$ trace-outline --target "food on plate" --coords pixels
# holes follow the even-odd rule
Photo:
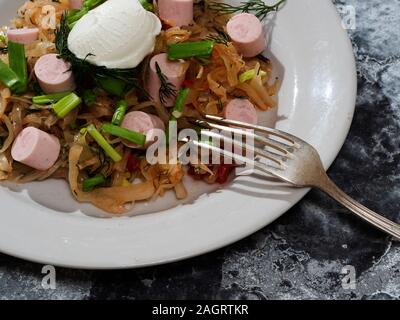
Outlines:
[[[224,116],[226,119],[244,122],[251,124],[258,124],[258,117],[256,109],[252,103],[247,99],[239,99],[237,98],[230,101],[226,106],[224,110]]]
[[[11,155],[13,159],[37,170],[47,170],[51,168],[59,157],[60,149],[60,143],[57,137],[34,127],[27,127],[19,133],[14,142],[11,149]]]
[[[13,28],[15,29],[10,29],[7,31],[7,35],[8,41],[10,41],[23,44],[30,44],[35,41],[38,40],[39,34],[39,29],[37,28],[23,28],[17,29]]]
[[[58,58],[57,54],[47,54],[40,57],[36,62],[34,66],[34,72],[37,80],[40,86],[44,93],[55,93],[59,92],[72,91],[75,89],[75,85],[73,73],[70,71],[71,65],[63,59]]]
[[[82,8],[84,0],[70,0],[70,8],[73,9],[78,9]]]
[[[165,124],[158,116],[140,111],[134,111],[127,113],[122,122],[121,127],[135,132],[140,133],[146,136],[146,139],[142,139],[145,141],[148,140],[147,135],[150,131],[156,129],[165,130]],[[128,141],[122,141],[127,146],[133,148],[139,148],[144,146],[144,144],[141,146]]]
[[[254,57],[263,52],[265,48],[265,38],[262,25],[259,19],[255,15],[247,13],[242,13],[232,17],[228,22],[226,26],[228,35],[239,52],[245,57]]]
[[[186,26],[190,25],[193,21],[193,6],[194,8],[193,0],[158,0],[158,10],[160,19],[165,23],[171,26],[175,26],[179,27]]]
[[[68,36],[68,48],[78,59],[85,59],[94,65],[120,69],[133,68],[137,66],[147,55],[153,52],[157,36],[161,30],[161,23],[159,18],[154,14],[144,9],[138,1],[126,0],[108,0],[101,5],[91,10],[76,22],[73,27]]]
[[[284,1],[269,6],[260,0],[253,0],[235,5],[210,1],[176,0],[158,0],[151,3],[145,0],[31,0],[22,5],[10,25],[0,29],[0,180],[25,183],[53,178],[65,179],[77,201],[90,203],[107,212],[119,214],[129,211],[136,201],[155,199],[171,189],[178,199],[185,199],[189,192],[182,181],[185,175],[211,183],[225,183],[236,164],[211,164],[193,161],[184,166],[173,153],[167,153],[167,163],[149,163],[145,152],[155,146],[156,136],[153,132],[164,132],[170,144],[170,123],[175,125],[177,132],[186,129],[199,130],[192,120],[201,119],[206,114],[216,115],[253,124],[257,123],[259,113],[275,107],[279,79],[272,78],[272,64],[262,53],[266,47],[262,21],[271,12],[277,11]]]
[[[186,72],[188,67],[188,63],[178,60],[170,61],[166,53],[161,53],[152,57],[149,64],[149,72],[146,80],[147,90],[152,100],[158,103],[162,102],[165,106],[170,107],[174,105],[175,101],[175,94],[169,94],[163,89],[166,85],[170,85],[175,91],[180,89],[185,78]]]

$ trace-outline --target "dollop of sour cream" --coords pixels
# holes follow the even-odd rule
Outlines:
[[[108,0],[82,17],[75,25],[71,31],[68,38],[68,46],[71,52],[81,59],[85,59],[94,65],[120,69],[134,68],[149,54],[154,50],[156,36],[161,32],[161,23],[158,17],[152,13],[144,9],[138,0]]]

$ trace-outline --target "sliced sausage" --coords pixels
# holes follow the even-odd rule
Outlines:
[[[38,40],[39,34],[39,29],[37,28],[23,28],[21,29],[9,29],[7,32],[7,36],[8,40],[14,42],[22,44],[29,44],[37,40]]]
[[[70,0],[69,2],[71,10],[72,9],[79,9],[81,8],[83,4],[83,0]]]
[[[147,136],[147,146],[154,139],[150,136],[147,135],[152,130],[155,129],[165,130],[165,126],[163,122],[159,117],[140,111],[133,111],[126,114],[122,123],[121,127],[137,132],[144,134]],[[132,143],[127,141],[122,142],[127,146],[133,148],[141,148],[141,147]]]
[[[37,79],[42,90],[46,93],[53,93],[71,91],[75,89],[75,84],[73,75],[70,69],[70,64],[62,59],[58,59],[57,54],[47,54],[39,58],[35,65],[34,70]]]
[[[224,110],[224,117],[228,119],[233,120],[249,123],[254,125],[258,123],[258,118],[256,109],[250,101],[246,99],[232,99],[227,105]]]
[[[234,16],[228,21],[227,26],[227,32],[238,51],[240,53],[245,57],[253,57],[261,53],[265,48],[265,38],[262,25],[259,19],[255,15],[247,13],[241,13]]]
[[[167,81],[173,85],[173,89],[177,92],[181,87],[184,80],[187,67],[186,63],[181,61],[169,61],[166,53],[155,55],[152,59],[151,58],[147,86],[147,90],[151,97],[154,101],[160,103],[160,90],[161,84],[160,79],[157,73],[156,62],[158,64],[163,75],[166,75]],[[177,97],[171,96],[166,98],[165,105],[169,107],[174,105],[175,99]]]
[[[34,127],[27,127],[19,133],[14,142],[11,150],[11,154],[13,159],[37,170],[47,170],[52,167],[58,158],[60,153],[60,143],[58,138]]]
[[[179,27],[191,24],[193,21],[193,0],[159,0],[158,5],[159,15],[162,20],[169,25],[173,26],[177,26]]]
[[[249,100],[245,99],[232,99],[227,105],[224,110],[224,116],[226,119],[238,121],[256,125],[258,122],[258,118],[255,106]],[[233,148],[234,153],[242,155],[243,149],[235,145]],[[239,129],[243,128],[238,127]],[[234,127],[236,126],[231,126]]]

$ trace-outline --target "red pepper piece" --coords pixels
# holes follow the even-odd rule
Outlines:
[[[129,172],[133,173],[139,170],[140,166],[140,161],[133,153],[129,153],[127,161],[127,168]]]

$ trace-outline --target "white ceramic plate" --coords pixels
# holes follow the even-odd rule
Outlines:
[[[305,195],[307,190],[291,189],[267,183],[254,177],[241,177],[225,188],[215,192],[195,183],[191,188],[193,195],[188,203],[174,207],[173,195],[156,203],[137,205],[135,213],[156,212],[144,215],[109,219],[94,217],[100,213],[91,206],[78,204],[71,197],[65,182],[53,181],[16,187],[11,185],[0,186],[0,251],[11,255],[38,262],[70,267],[103,269],[146,266],[174,261],[198,255],[227,245],[251,234],[270,223],[285,212]],[[353,116],[356,92],[356,80],[355,65],[351,45],[335,9],[330,0],[289,0],[269,27],[269,48],[266,55],[273,58],[277,74],[284,79],[279,96],[279,106],[277,127],[297,135],[313,144],[318,149],[326,168],[330,165],[339,151],[345,139]],[[0,24],[6,24],[23,1],[0,0]]]

